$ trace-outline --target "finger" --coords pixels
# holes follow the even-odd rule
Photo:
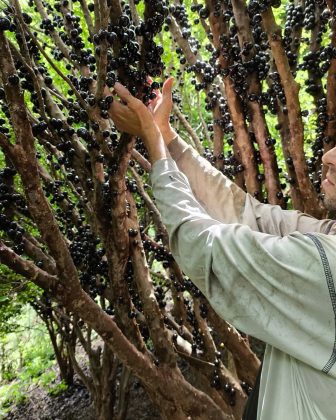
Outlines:
[[[129,91],[127,88],[120,83],[118,82],[116,82],[114,86],[114,89],[118,96],[128,105],[133,105],[137,103],[138,101]]]
[[[154,100],[150,103],[149,104],[147,107],[151,112],[153,114],[158,103],[157,99],[155,100]]]
[[[153,89],[153,91],[157,96],[156,100],[158,98],[160,98],[162,97],[162,93],[160,89]]]
[[[147,107],[149,110],[153,110],[153,109],[155,105],[156,99],[153,99],[155,100],[151,100],[148,104]]]
[[[127,106],[121,103],[120,101],[114,100],[110,107],[115,116],[120,116],[125,114],[127,110]]]
[[[112,119],[115,123],[116,125],[120,125],[121,124],[125,121],[129,121],[130,115],[129,115],[131,111],[129,110],[127,106],[124,105],[118,101],[115,101],[111,104],[109,114]]]
[[[163,86],[162,93],[163,96],[166,97],[171,97],[172,95],[172,91],[173,85],[175,81],[174,77],[170,77],[170,78],[166,80]]]
[[[151,106],[154,108],[157,104],[158,102],[162,97],[162,95],[160,91],[155,92],[154,90],[155,94],[156,94],[156,98],[150,101],[149,104]]]
[[[123,105],[118,102],[114,101],[110,108],[109,115],[112,119],[116,128],[120,131],[123,132],[129,132],[127,131],[131,128],[130,121],[130,111],[127,106]]]

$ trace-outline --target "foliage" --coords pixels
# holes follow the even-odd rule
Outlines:
[[[15,332],[8,333],[0,338],[1,356],[0,404],[0,417],[10,410],[14,406],[26,402],[29,391],[35,387],[40,387],[46,391],[49,395],[57,395],[68,387],[61,381],[59,381],[56,371],[56,365],[54,353],[50,341],[48,333],[44,325],[29,305],[27,305],[21,308],[20,315],[15,315],[14,319],[16,328]]]
[[[0,338],[7,334],[14,332],[19,326],[16,321],[24,306],[40,295],[41,291],[39,288],[22,277],[15,274],[4,265],[0,265]]]

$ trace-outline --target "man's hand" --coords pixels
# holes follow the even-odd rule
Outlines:
[[[114,87],[115,92],[122,101],[114,100],[110,108],[109,114],[116,126],[118,130],[136,136],[141,137],[145,144],[149,153],[152,163],[158,159],[166,157],[166,153],[161,133],[155,122],[153,115],[141,101],[133,96],[124,85],[117,82]]]
[[[177,135],[171,126],[169,120],[173,105],[172,94],[172,90],[174,82],[174,78],[170,76],[165,82],[162,89],[162,94],[159,89],[155,90],[156,98],[150,102],[148,107],[152,113],[155,121],[161,132],[165,142],[168,145],[173,138]]]
[[[110,115],[119,131],[128,133],[129,134],[140,137],[146,142],[149,137],[153,134],[155,135],[159,130],[155,123],[153,116],[142,102],[131,94],[126,87],[117,82],[114,87],[115,92],[123,102],[119,101],[115,98],[110,108]]]

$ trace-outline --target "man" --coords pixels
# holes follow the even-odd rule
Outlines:
[[[169,124],[173,78],[169,78],[164,86],[162,94],[147,108],[118,83],[114,89],[123,102],[114,101],[112,108],[113,118],[118,129],[143,138],[152,163],[151,176],[154,196],[169,234],[171,251],[182,269],[205,295],[217,313],[237,328],[267,343],[260,382],[257,417],[261,420],[336,420],[336,295],[333,275],[336,271],[336,250],[335,223],[331,220],[318,220],[295,211],[284,211],[280,207],[262,204],[244,192],[201,157],[172,130]],[[327,206],[336,210],[336,147],[323,156],[323,162],[329,168],[326,180],[323,184]]]

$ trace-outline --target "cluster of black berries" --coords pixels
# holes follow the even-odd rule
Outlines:
[[[25,232],[25,229],[20,226],[14,221],[10,220],[4,213],[0,213],[0,230],[4,232],[7,237],[11,242],[13,251],[19,255],[21,255],[24,253],[25,249],[23,241]]]
[[[191,344],[192,351],[195,355],[197,352],[201,352],[204,351],[204,341],[202,333],[197,320],[196,316],[194,312],[193,307],[191,300],[184,298],[183,300],[185,306],[187,310],[187,315],[186,320],[192,329],[193,342]]]
[[[303,9],[301,5],[296,5],[289,3],[286,7],[286,19],[284,31],[283,38],[284,45],[289,63],[292,67],[295,67],[297,63],[297,53],[298,52],[293,52],[293,47],[295,51],[297,50],[300,44],[300,39],[296,36],[304,25],[304,13]]]
[[[287,114],[288,111],[286,105],[286,98],[279,73],[275,71],[269,74],[270,86],[266,94],[263,94],[263,98],[264,104],[267,104],[271,112],[275,114],[278,108],[278,100],[281,105],[283,114]]]
[[[261,81],[266,78],[270,69],[270,61],[268,39],[267,34],[263,31],[262,22],[262,14],[263,9],[260,3],[254,2],[250,2],[248,8],[248,9],[254,42],[254,46],[251,42],[246,44],[241,53],[249,59],[244,61],[245,67],[248,72],[255,72]]]
[[[317,163],[320,162],[322,156],[324,152],[324,145],[330,143],[330,137],[325,135],[326,128],[329,120],[327,112],[327,99],[323,97],[317,101],[318,106],[317,111],[318,112],[316,124],[316,137],[314,142],[312,146],[313,156],[307,160],[307,165],[309,173],[310,178],[313,183],[315,189],[319,194],[321,191],[321,178],[322,174],[321,170],[317,170]]]
[[[80,279],[83,289],[93,298],[99,295],[102,295],[106,287],[108,276],[108,265],[105,257],[104,259],[105,252],[105,248],[97,248],[97,246],[101,241],[91,233],[90,227],[86,226],[78,227],[78,233],[74,235],[70,248],[71,255],[74,261],[74,262],[80,273]]]
[[[219,390],[219,389],[223,388],[229,400],[230,405],[233,406],[236,404],[236,389],[233,384],[229,383],[230,382],[224,383],[222,386],[222,382],[219,371],[215,369],[213,374],[213,378],[211,384],[211,386]]]
[[[315,16],[316,11],[315,8],[315,4],[316,2],[312,0],[307,0],[305,3],[304,13],[304,17],[301,9],[301,14],[300,16],[302,20],[303,18],[303,25],[305,29],[310,30],[314,29],[316,23]]]
[[[134,271],[133,264],[130,258],[127,262],[125,269],[124,278],[125,282],[127,283],[129,295],[130,295],[132,303],[135,307],[129,311],[128,316],[131,320],[137,317],[137,311],[142,314],[143,308],[141,300],[139,295],[134,277]],[[148,338],[148,329],[144,326],[142,330],[143,335],[145,340],[149,339]],[[129,232],[134,236],[135,232]]]
[[[165,299],[165,293],[164,289],[161,285],[157,285],[155,288],[155,296],[158,302],[158,304],[161,309],[165,308],[166,304]]]
[[[6,167],[0,171],[0,209],[5,212],[7,211],[11,212],[15,209],[16,210],[23,215],[29,215],[26,203],[24,197],[15,190],[14,181],[14,177],[16,174],[16,170],[11,167]]]
[[[164,268],[168,268],[173,260],[173,257],[170,251],[164,246],[156,242],[152,241],[149,237],[145,237],[145,236],[146,235],[142,234],[144,248],[146,251],[153,252],[156,260],[160,262],[162,262],[162,264]]]

